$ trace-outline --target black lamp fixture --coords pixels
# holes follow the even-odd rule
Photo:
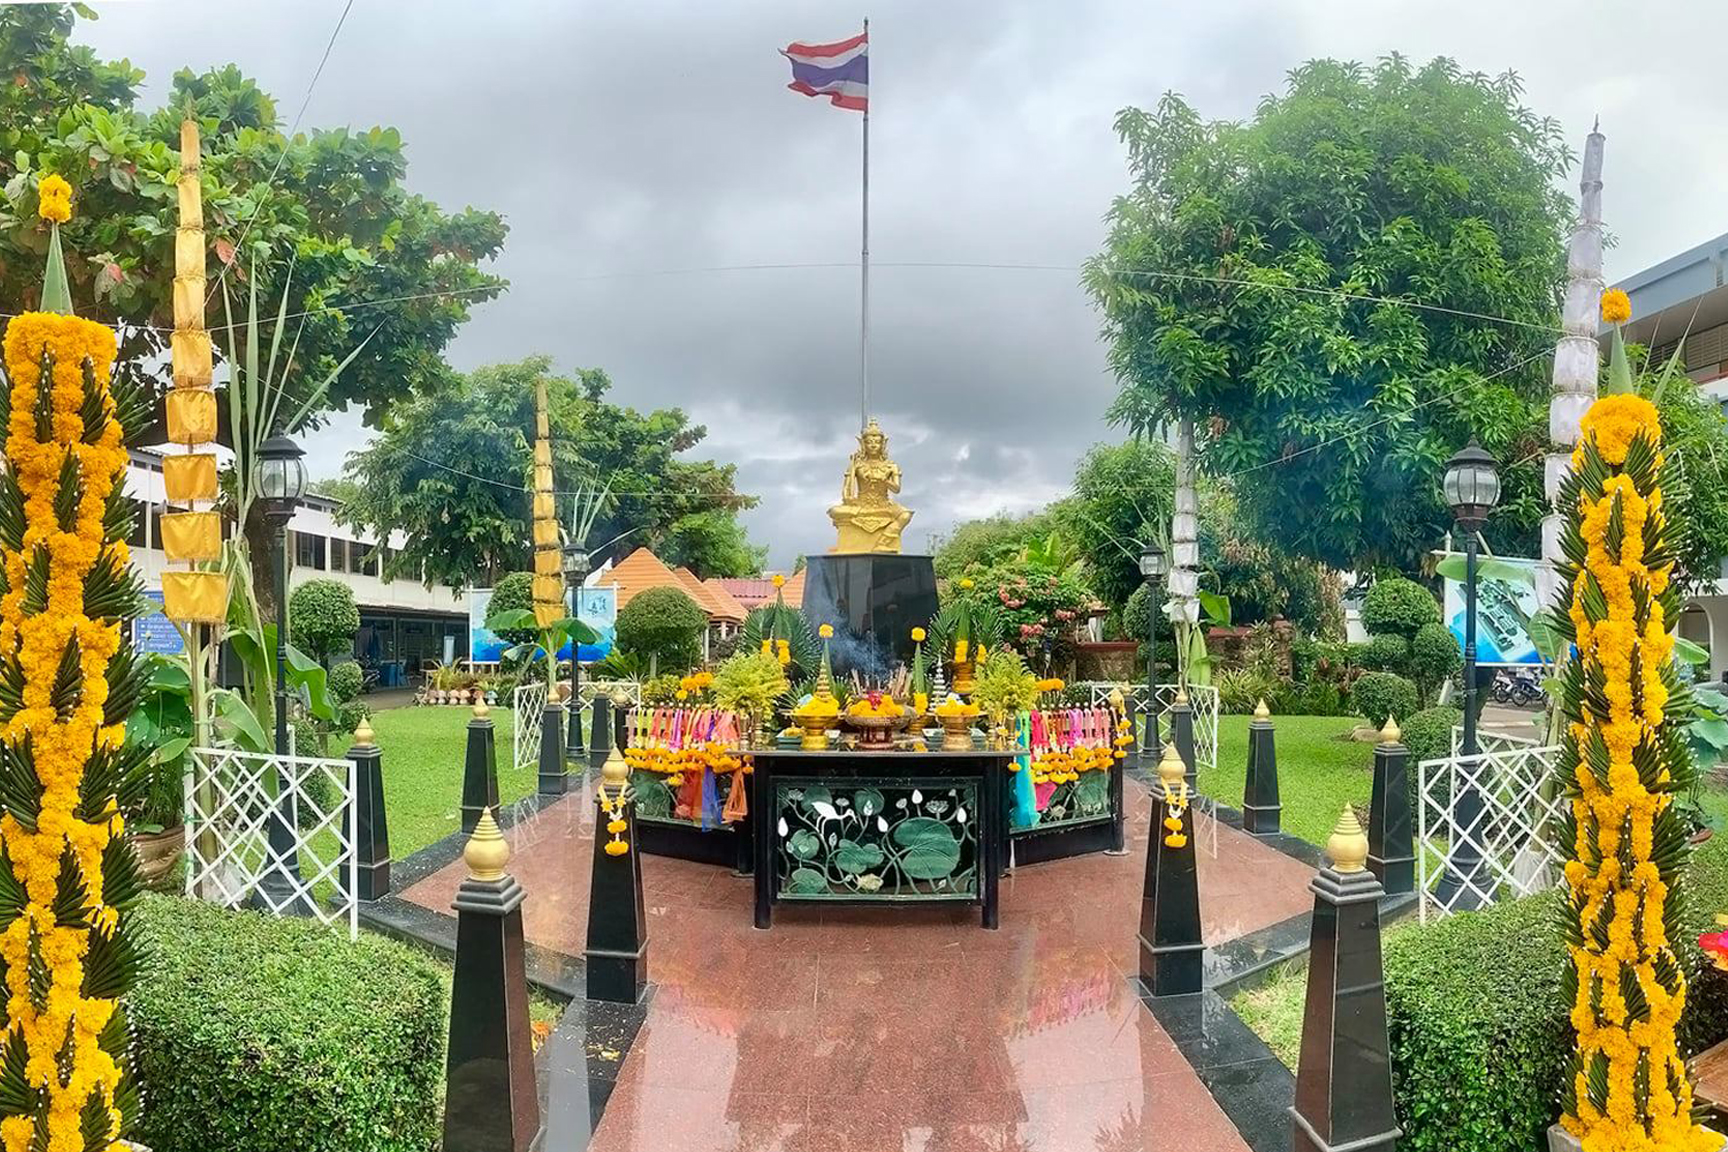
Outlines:
[[[306,472],[303,460],[305,451],[288,436],[274,435],[265,440],[258,449],[257,480],[259,497],[267,502],[267,512],[280,516],[291,515],[294,507],[306,493]]]
[[[1478,534],[1500,495],[1500,481],[1492,458],[1473,438],[1447,462],[1442,481],[1443,494],[1464,537],[1465,554],[1462,730],[1458,754],[1466,759],[1478,755],[1479,688],[1477,682],[1477,650]],[[1456,837],[1448,852],[1444,871],[1434,897],[1448,910],[1480,908],[1493,885],[1486,872],[1480,851],[1471,835]],[[1454,827],[1474,832],[1482,826],[1486,800],[1473,782],[1459,789],[1451,804]]]
[[[1493,458],[1473,439],[1448,460],[1442,482],[1442,491],[1459,527],[1467,532],[1479,529],[1498,500],[1500,493],[1500,482]]]
[[[276,593],[275,755],[288,758],[289,698],[287,679],[289,560],[286,528],[307,488],[303,449],[290,438],[280,434],[269,437],[259,446],[255,479],[265,515],[274,531],[278,559]],[[312,915],[312,906],[298,884],[299,871],[295,839],[294,796],[287,779],[288,766],[278,764],[278,797],[267,827],[269,850],[273,865],[260,881],[262,903],[279,914]]]
[[[1149,542],[1143,546],[1139,559],[1139,568],[1142,576],[1150,580],[1158,578],[1166,574],[1168,569],[1166,552],[1154,542]]]

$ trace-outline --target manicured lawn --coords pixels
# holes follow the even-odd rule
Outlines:
[[[399,860],[457,830],[468,724],[473,715],[467,706],[409,706],[379,711],[370,719],[382,754],[386,806],[392,857]],[[500,799],[507,804],[531,793],[537,784],[534,766],[518,771],[512,768],[513,719],[510,710],[494,707],[489,714],[495,728]],[[332,742],[331,755],[343,755],[349,741]]]
[[[1243,1021],[1273,1052],[1288,1069],[1295,1070],[1298,1061],[1305,1004],[1307,973],[1306,961],[1288,964],[1259,986],[1236,994],[1230,1001],[1231,1007]]]
[[[1351,741],[1348,734],[1361,722],[1354,717],[1274,716],[1283,830],[1316,844],[1323,844],[1332,831],[1346,802],[1366,807],[1371,798],[1373,745]],[[1197,783],[1202,792],[1229,806],[1241,808],[1246,772],[1249,716],[1227,715],[1219,718],[1219,745],[1216,769],[1201,772]]]

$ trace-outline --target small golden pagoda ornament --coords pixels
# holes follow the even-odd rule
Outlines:
[[[859,448],[851,455],[842,485],[841,503],[829,508],[828,513],[837,530],[838,538],[834,551],[840,553],[900,553],[901,533],[914,514],[892,499],[901,489],[901,470],[887,455],[887,437],[873,418],[859,435]]]

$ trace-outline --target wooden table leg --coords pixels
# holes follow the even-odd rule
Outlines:
[[[754,873],[754,928],[767,930],[771,925],[775,875],[774,852],[777,835],[777,819],[771,808],[772,772],[759,762],[752,774],[751,821],[753,833]]]

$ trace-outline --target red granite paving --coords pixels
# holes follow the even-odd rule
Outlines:
[[[984,931],[973,908],[818,908],[780,905],[769,932],[751,928],[752,884],[723,869],[656,857],[644,858],[651,982],[659,986],[591,1145],[595,1152],[692,1152],[1084,1149],[1245,1152],[1246,1145],[1131,987],[1150,800],[1131,782],[1130,851],[1126,857],[1092,856],[1022,868],[1002,881],[1002,929]],[[573,797],[505,834],[514,847],[511,869],[526,890],[525,929],[529,940],[573,955],[582,952],[594,808],[588,797]],[[1233,829],[1220,827],[1217,856],[1199,855],[1205,940],[1215,945],[1309,910],[1311,869]],[[445,911],[465,870],[459,861],[408,889],[406,898]]]

